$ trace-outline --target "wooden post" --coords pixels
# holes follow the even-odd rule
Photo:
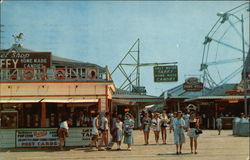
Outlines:
[[[102,111],[101,110],[101,98],[99,98],[98,101],[98,112]]]
[[[42,103],[41,110],[41,128],[45,128],[46,126],[46,103]]]
[[[217,118],[218,112],[218,106],[216,102],[215,104],[215,118]]]
[[[177,106],[177,111],[180,111],[180,101],[178,99]]]
[[[110,112],[109,109],[108,96],[108,85],[106,85],[105,88],[105,93],[106,97],[105,97],[106,111],[104,112]]]

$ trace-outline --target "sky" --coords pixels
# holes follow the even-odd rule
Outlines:
[[[155,63],[178,62],[178,82],[173,82],[155,83],[153,77],[153,66],[147,67],[141,67],[141,85],[146,86],[147,94],[158,96],[164,91],[184,83],[186,76],[199,75],[203,73],[199,71],[202,60],[203,48],[203,42],[209,31],[218,19],[217,13],[221,11],[227,11],[247,1],[125,1],[29,1],[3,1],[1,4],[1,25],[5,25],[0,29],[3,31],[1,35],[2,48],[10,48],[14,41],[12,35],[22,32],[24,35],[22,42],[24,47],[36,51],[51,51],[53,55],[97,64],[101,66],[108,66],[111,73],[136,40],[140,38],[140,54],[141,63]],[[217,55],[211,55],[211,60],[215,57],[220,57],[221,59],[240,58],[242,54],[231,51],[227,51],[222,49],[218,51],[218,45],[214,45]],[[224,77],[233,70],[239,67],[241,62],[231,64],[215,66]],[[225,36],[225,40],[234,40],[231,42],[240,46],[240,41],[232,30]],[[124,79],[120,72],[114,72],[113,79],[118,88]],[[231,82],[240,82],[240,74],[230,81]],[[222,35],[227,26],[222,26],[218,38]],[[244,27],[249,29],[249,20],[245,19],[246,22]],[[215,73],[214,77],[218,79],[217,70],[210,70]],[[249,30],[245,29],[246,31],[245,35],[249,40]]]

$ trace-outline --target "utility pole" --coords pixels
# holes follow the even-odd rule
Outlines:
[[[3,40],[3,36],[2,36],[4,31],[3,31],[2,27],[3,29],[4,25],[0,24],[0,49],[3,49],[3,43],[4,45]]]

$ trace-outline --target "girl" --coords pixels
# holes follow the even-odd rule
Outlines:
[[[152,120],[152,127],[155,135],[155,139],[157,145],[158,144],[160,129],[160,120],[157,112],[156,114],[155,112],[154,117]]]
[[[176,145],[176,154],[182,154],[181,150],[182,148],[182,144],[185,143],[184,129],[185,123],[185,122],[182,117],[182,112],[180,111],[177,112],[177,117],[173,119],[173,123],[174,135],[174,141]]]
[[[145,113],[145,116],[142,120],[143,131],[144,135],[145,145],[148,145],[149,137],[151,122],[151,118],[150,118],[148,113]]]
[[[190,137],[190,141],[191,153],[193,153],[193,143],[194,145],[195,151],[194,153],[197,154],[197,139],[199,135],[195,132],[198,127],[199,129],[199,119],[197,118],[195,113],[191,113],[190,118],[188,122],[188,131],[187,135]]]
[[[116,136],[117,140],[116,138],[117,142],[117,150],[121,150],[121,146],[122,136],[122,130],[123,124],[121,120],[122,119],[118,117],[117,119],[116,126],[117,131]]]
[[[170,121],[168,118],[167,113],[166,115],[166,111],[163,111],[161,118],[161,134],[163,142],[163,144],[166,144],[167,135],[166,131],[168,124]]]
[[[220,116],[218,116],[218,118],[216,120],[216,124],[218,131],[218,135],[220,135],[222,127],[222,120]]]

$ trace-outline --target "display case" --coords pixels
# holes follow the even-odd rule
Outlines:
[[[3,128],[18,128],[18,111],[14,109],[5,109],[1,111],[0,112],[0,127]]]

